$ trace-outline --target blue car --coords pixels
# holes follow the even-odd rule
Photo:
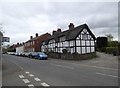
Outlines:
[[[44,53],[42,52],[38,52],[35,56],[36,59],[43,60],[47,60],[48,56]]]

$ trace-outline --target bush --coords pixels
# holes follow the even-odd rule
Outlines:
[[[102,47],[101,49],[100,47],[98,51],[102,52],[106,52],[106,47]]]
[[[106,49],[106,53],[113,54],[117,52],[118,51],[118,47],[107,47]]]
[[[63,49],[62,51],[63,53],[67,53],[69,51],[67,49]]]
[[[111,41],[109,42],[108,43],[108,47],[118,47],[118,41]]]

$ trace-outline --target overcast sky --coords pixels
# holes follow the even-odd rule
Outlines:
[[[58,29],[56,28],[61,28],[62,30],[63,31],[68,29],[68,25],[72,22],[76,26],[86,23],[94,34],[95,34],[96,37],[111,33],[116,41],[118,38],[118,3],[116,2],[56,2],[54,1],[50,2],[44,1],[46,2],[38,2],[34,1],[24,2],[25,1],[18,2],[12,1],[14,2],[9,2],[5,1],[7,2],[2,2],[0,5],[0,23],[4,24],[3,25],[4,36],[9,36],[10,38],[10,42],[11,44],[19,42],[24,42],[30,39],[30,36],[35,36],[35,33],[38,33],[40,35],[46,33],[46,32],[51,33],[52,33],[52,31]]]

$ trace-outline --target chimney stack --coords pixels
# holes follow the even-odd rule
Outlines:
[[[58,27],[57,32],[61,32],[61,29],[59,28]]]
[[[19,45],[19,43],[16,44]]]
[[[33,36],[30,36],[30,39],[33,39]]]
[[[75,24],[71,23],[68,25],[69,29],[69,30],[74,29],[74,25]]]
[[[52,34],[53,36],[56,32],[57,31],[53,30]]]
[[[38,37],[38,33],[34,34],[37,36],[35,37]]]

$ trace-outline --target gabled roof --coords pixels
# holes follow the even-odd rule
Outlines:
[[[65,36],[67,41],[73,40],[76,39],[77,36],[82,32],[84,28],[87,29],[87,30],[94,40],[96,40],[96,38],[93,33],[92,33],[87,25],[88,24],[84,24],[80,25],[76,27],[73,29],[69,30],[69,29],[60,33],[57,33],[53,35],[46,41],[45,41],[47,45],[48,43],[48,41],[52,39],[55,39],[56,42],[59,42],[59,37],[64,36]]]
[[[87,30],[94,40],[96,40],[96,38],[93,33],[92,33],[87,25],[88,24],[84,24],[79,26],[78,26],[73,29],[68,31],[68,35],[66,36],[66,40],[71,40],[76,39],[77,36],[82,32],[84,28],[87,29]]]
[[[44,33],[46,34],[43,34],[39,36],[33,38],[27,41],[26,40],[26,44],[28,42],[34,41],[40,38],[42,38],[46,35],[52,36],[48,33]]]

